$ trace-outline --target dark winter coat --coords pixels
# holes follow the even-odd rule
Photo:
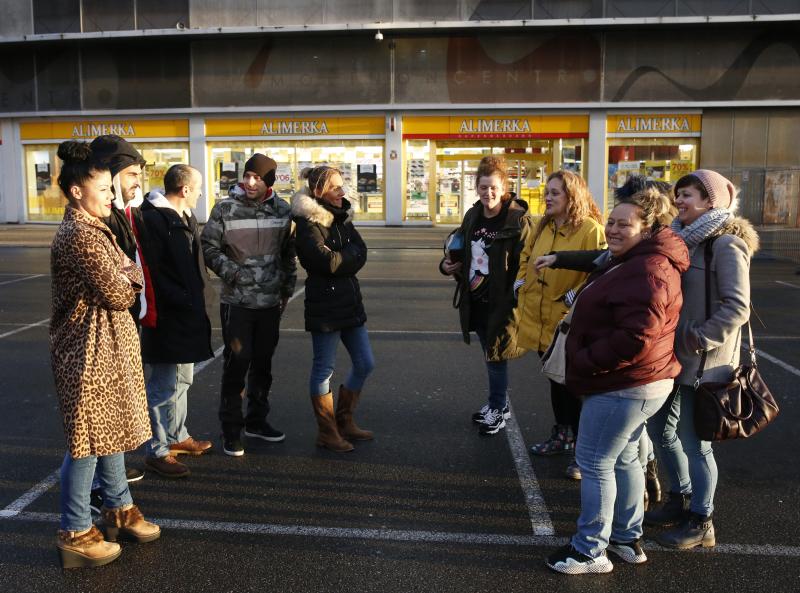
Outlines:
[[[305,188],[292,197],[292,212],[296,226],[296,251],[301,264],[308,274],[305,285],[305,327],[307,331],[329,332],[363,325],[367,319],[356,274],[365,265],[367,258],[367,247],[352,223],[353,211],[345,198],[340,209],[313,198]]]
[[[680,371],[680,365],[674,353],[674,339],[682,304],[681,274],[689,268],[688,250],[682,239],[668,228],[662,228],[650,238],[640,242],[619,258],[609,258],[607,263],[589,276],[586,287],[578,296],[566,345],[567,370],[566,375],[567,387],[577,395],[601,393],[639,386],[664,379],[674,379]]]
[[[211,325],[206,313],[205,293],[208,286],[208,281],[196,218],[192,213],[187,220],[172,208],[164,196],[152,192],[141,208],[143,226],[146,234],[146,241],[143,245],[146,265],[149,269],[156,302],[156,327],[142,327],[142,358],[145,363],[193,363],[214,357],[210,341]]]
[[[499,361],[517,358],[527,351],[517,345],[517,334],[519,326],[519,316],[513,286],[519,267],[519,257],[533,226],[526,202],[513,198],[507,202],[498,216],[503,216],[505,220],[502,228],[487,250],[489,257],[489,317],[487,321],[487,361]],[[471,305],[469,281],[471,250],[467,248],[461,274],[456,277],[461,295],[459,306],[460,325],[465,343],[470,344],[471,316]],[[479,200],[466,212],[460,228],[466,242],[470,241],[483,208]]]

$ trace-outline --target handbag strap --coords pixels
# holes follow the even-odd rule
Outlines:
[[[710,319],[711,315],[711,262],[713,258],[713,243],[716,237],[706,241],[704,248],[705,276],[705,313],[706,319]],[[750,320],[748,315],[747,323],[749,346],[749,351],[751,363],[753,367],[757,366],[756,353]],[[701,353],[700,364],[696,373],[696,378],[694,384],[695,389],[699,386],[704,372],[708,351],[704,349]],[[749,307],[752,309],[752,302]]]

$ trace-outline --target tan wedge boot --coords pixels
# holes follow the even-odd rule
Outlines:
[[[374,436],[373,432],[359,428],[355,423],[353,419],[353,413],[358,403],[360,392],[354,391],[347,389],[344,385],[340,385],[339,392],[339,397],[336,408],[336,420],[339,433],[345,438],[356,440],[372,440]]]
[[[312,404],[318,425],[318,436],[316,442],[317,446],[326,448],[336,452],[348,452],[354,449],[353,445],[342,437],[337,429],[336,420],[334,415],[333,400],[333,395],[331,391],[326,394],[311,397]]]
[[[105,541],[101,532],[93,525],[88,531],[80,532],[58,530],[56,544],[58,549],[62,567],[66,569],[71,568],[94,567],[108,564],[120,556],[121,550],[120,544]]]
[[[160,537],[160,527],[145,520],[137,506],[130,505],[114,509],[102,507],[101,512],[105,532],[108,540],[114,542],[120,539],[142,543],[150,542]]]

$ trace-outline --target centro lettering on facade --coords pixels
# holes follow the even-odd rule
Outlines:
[[[264,121],[260,130],[261,135],[320,135],[329,133],[328,125],[325,120],[315,121],[279,121]]]
[[[679,116],[675,117],[633,117],[621,118],[618,123],[616,133],[629,132],[690,132],[692,129],[688,118]]]
[[[459,128],[459,133],[475,134],[476,133],[530,133],[531,129],[528,119],[463,119]]]
[[[117,135],[122,137],[129,136],[131,137],[136,135],[135,129],[133,125],[129,123],[90,122],[88,123],[82,123],[74,125],[72,129],[72,137],[93,137],[111,134]]]

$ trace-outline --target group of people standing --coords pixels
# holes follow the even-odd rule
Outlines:
[[[52,308],[50,331],[51,360],[68,448],[61,469],[61,522],[55,542],[64,568],[106,565],[122,553],[117,540],[148,542],[160,537],[160,527],[146,520],[131,498],[128,482],[142,478],[142,472],[125,466],[124,453],[145,445],[145,467],[166,478],[185,478],[191,471],[178,457],[203,455],[214,447],[211,441],[196,440],[187,431],[188,392],[193,382],[194,364],[212,358],[211,325],[206,312],[210,286],[207,267],[221,278],[220,313],[224,346],[219,415],[224,453],[235,458],[244,454],[242,437],[281,442],[286,436],[267,422],[272,375],[271,360],[278,342],[281,315],[295,291],[297,258],[307,270],[305,309],[306,329],[311,332],[314,356],[309,391],[319,430],[316,444],[337,452],[353,451],[352,440],[371,440],[374,434],[355,425],[353,414],[374,361],[365,325],[366,318],[356,274],[366,262],[367,248],[352,223],[353,211],[344,195],[341,172],[325,165],[305,171],[308,187],[297,194],[290,205],[272,191],[277,165],[270,157],[256,152],[245,164],[243,182],[231,188],[228,199],[216,203],[202,232],[192,211],[199,199],[203,180],[200,171],[182,163],[171,166],[164,176],[164,188],[142,195],[143,157],[120,136],[106,135],[89,143],[70,141],[60,144],[57,155],[63,162],[58,182],[68,204],[51,248]],[[354,366],[340,388],[336,406],[330,386],[338,342],[344,342]],[[99,506],[101,530],[92,523],[91,504]],[[241,409],[246,394],[247,411]]]
[[[447,252],[439,269],[457,280],[457,303],[465,342],[473,330],[479,338],[488,374],[488,402],[471,416],[482,435],[496,434],[510,417],[507,362],[531,349],[542,356],[550,345],[557,326],[569,311],[571,316],[566,342],[566,385],[551,381],[551,400],[556,422],[549,439],[530,448],[533,454],[575,453],[566,474],[581,481],[581,511],[572,541],[546,558],[547,567],[565,574],[607,573],[613,569],[607,550],[626,563],[639,564],[648,560],[641,544],[644,523],[669,528],[655,535],[661,545],[676,549],[714,546],[713,503],[718,473],[710,443],[699,439],[693,425],[693,398],[698,368],[705,353],[704,380],[729,381],[738,363],[742,328],[750,316],[749,261],[758,247],[758,237],[749,222],[736,216],[736,190],[729,180],[711,170],[698,170],[677,180],[674,188],[635,177],[616,193],[616,204],[604,225],[583,179],[569,171],[556,171],[547,178],[544,216],[535,222],[525,203],[508,190],[508,173],[502,156],[487,156],[481,162],[475,177],[479,200],[466,214],[459,229],[468,247],[458,261]],[[645,513],[645,471],[652,478],[651,446],[667,474],[670,491],[664,504]],[[711,307],[706,313],[707,290]]]

